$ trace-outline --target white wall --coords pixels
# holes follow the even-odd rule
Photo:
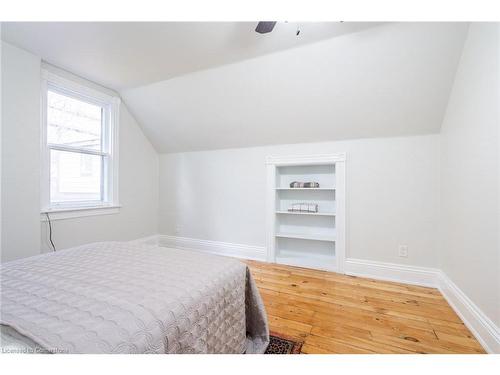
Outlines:
[[[442,233],[440,267],[495,324],[500,327],[500,267],[499,218],[500,213],[499,156],[500,143],[499,138],[499,35],[499,27],[495,24],[472,24],[464,48],[443,124],[441,137],[442,161],[442,187],[441,191],[442,209],[441,223]]]
[[[38,254],[49,249],[47,242],[47,224],[40,219],[40,58],[3,42],[2,65],[2,97],[3,101],[2,128],[2,261],[5,261]],[[120,113],[120,142],[119,149],[120,181],[119,190],[121,209],[118,214],[61,220],[53,221],[53,239],[58,249],[101,240],[128,240],[156,234],[158,230],[158,155],[140,129],[123,102]]]
[[[39,254],[40,250],[40,130],[40,58],[6,43],[2,43],[2,186],[2,257],[2,261]]]
[[[123,102],[120,111],[120,122],[119,145],[120,149],[119,166],[119,196],[122,207],[119,214],[93,216],[62,220],[52,221],[53,239],[56,247],[60,249],[96,241],[115,240],[130,240],[153,235],[158,232],[158,155],[140,129],[135,119],[131,116]],[[51,247],[48,241],[48,226],[47,222],[41,222],[42,251],[50,251]]]
[[[222,150],[160,155],[160,233],[185,237],[260,246],[265,246],[265,193],[266,179],[265,156],[270,155],[284,155],[346,152],[347,216],[347,257],[433,267],[437,266],[437,232],[439,193],[439,135],[374,139]],[[399,244],[409,245],[409,258],[400,258],[397,254]]]

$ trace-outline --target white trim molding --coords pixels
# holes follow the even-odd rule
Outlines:
[[[308,155],[287,155],[289,156],[271,155],[266,157],[266,164],[269,164],[279,166],[309,164],[333,164],[337,162],[341,162],[346,160],[346,153],[338,153],[336,154]]]
[[[345,263],[345,271],[347,275],[363,277],[409,284],[436,288],[440,291],[446,300],[487,352],[500,354],[500,330],[498,326],[488,318],[480,308],[471,301],[469,297],[455,284],[451,280],[443,271],[433,268],[412,266],[348,258]]]
[[[412,266],[406,265],[365,260],[350,258],[345,260],[345,274],[353,276],[357,276],[410,284],[429,287],[437,287],[440,274],[440,270],[432,268]]]
[[[104,102],[102,103],[115,102],[119,104],[120,100],[117,94],[111,94],[109,90],[100,87],[92,82],[86,80],[75,76],[71,73],[66,72],[62,73],[59,69],[47,64],[42,64],[41,73],[42,80],[53,83],[53,84],[64,87],[68,90],[79,94],[85,96],[92,101],[97,100]]]
[[[75,218],[82,217],[102,215],[116,214],[120,212],[121,206],[117,205],[113,205],[109,206],[104,205],[98,207],[94,206],[90,207],[70,208],[60,209],[45,210],[41,212],[40,217],[42,222],[48,221],[47,218],[47,213],[51,220],[62,220]]]
[[[482,310],[470,300],[470,298],[443,272],[441,271],[438,288],[453,309],[488,353],[493,353],[500,354],[500,328],[484,314]]]
[[[160,246],[159,241],[161,235],[155,234],[157,235],[153,235],[146,237],[141,238],[134,240],[128,241],[131,243],[139,245],[158,246]]]
[[[158,246],[199,251],[220,255],[248,259],[264,261],[266,260],[266,249],[262,246],[258,246],[238,244],[216,241],[197,239],[166,235],[158,235]],[[148,238],[149,243],[151,243],[153,238]]]
[[[346,180],[345,175],[346,165],[346,152],[341,153],[329,154],[289,155],[270,155],[266,157],[266,237],[267,249],[266,260],[269,262],[274,262],[327,270],[343,274],[344,273],[346,246],[346,222],[345,218],[346,214]],[[335,256],[323,261],[320,267],[317,261],[312,262],[308,259],[309,253],[305,256],[301,256],[292,261],[278,258],[276,248],[276,233],[277,229],[276,208],[276,200],[277,196],[276,187],[277,168],[289,166],[310,166],[314,165],[335,165],[335,228],[336,232],[335,245]]]
[[[54,214],[62,218],[88,216],[89,205],[96,210],[92,215],[112,212],[107,207],[119,205],[119,124],[121,99],[116,96],[110,95],[92,87],[91,83],[65,77],[51,71],[49,66],[41,70],[41,122],[41,133],[40,140],[41,162],[40,197],[42,215],[46,212],[65,212],[65,214]],[[101,133],[101,150],[90,150],[80,146],[57,143],[50,143],[47,137],[48,131],[47,104],[49,90],[65,96],[101,107],[103,112]],[[100,156],[102,165],[101,182],[101,195],[99,200],[75,202],[71,201],[59,202],[52,202],[50,195],[50,159],[51,151],[71,152],[80,154]],[[71,211],[71,216],[67,215]]]

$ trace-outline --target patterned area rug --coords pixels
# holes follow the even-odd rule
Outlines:
[[[302,346],[302,342],[295,341],[283,335],[278,334],[271,332],[270,335],[270,342],[264,354],[300,354]]]

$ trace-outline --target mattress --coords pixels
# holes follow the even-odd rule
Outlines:
[[[247,266],[234,259],[197,252],[125,242],[102,242],[1,264],[1,326],[2,352],[104,353],[264,353],[269,341],[268,324],[264,307],[257,288]]]

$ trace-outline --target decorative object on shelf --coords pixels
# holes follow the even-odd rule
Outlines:
[[[318,204],[308,203],[293,203],[289,209],[288,207],[288,211],[293,212],[304,212],[317,213],[318,211]]]
[[[318,182],[301,182],[295,181],[290,183],[290,188],[319,188],[320,186]]]

